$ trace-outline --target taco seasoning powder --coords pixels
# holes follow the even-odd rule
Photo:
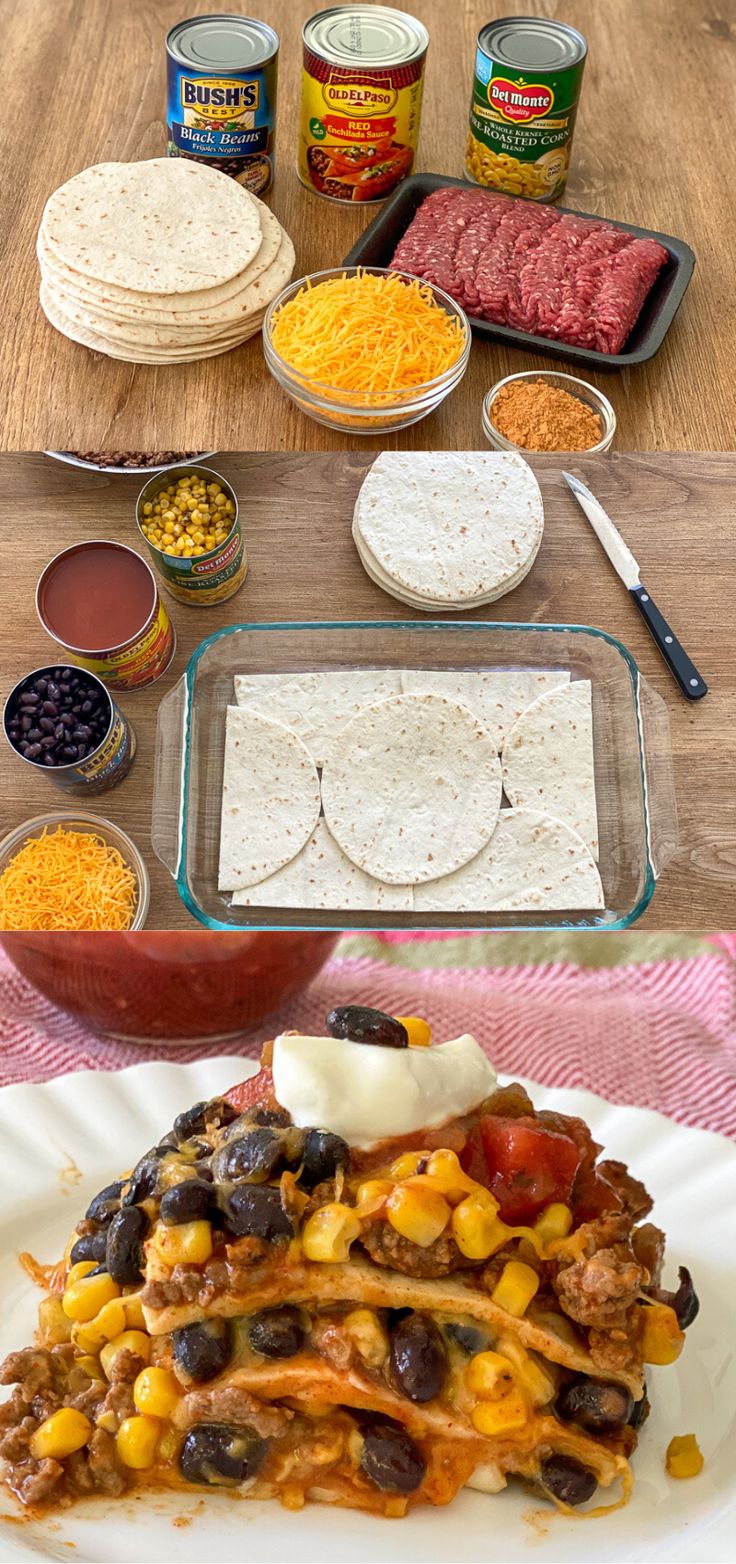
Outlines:
[[[585,38],[570,26],[543,18],[511,17],[487,23],[478,36],[466,155],[466,175],[480,185],[540,201],[552,201],[562,193],[567,179],[570,152],[587,50]]]
[[[380,202],[412,171],[419,133],[425,58],[429,40],[426,28],[413,17],[390,7],[371,5],[341,5],[318,13],[304,25],[301,115],[298,160],[299,178],[309,189],[340,202]]]
[[[167,156],[179,156],[202,162],[235,178],[254,194],[261,195],[272,184],[279,38],[272,28],[260,21],[236,15],[213,15],[190,19],[176,25],[167,35]]]

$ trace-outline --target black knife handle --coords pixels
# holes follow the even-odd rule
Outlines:
[[[651,598],[645,587],[639,585],[629,590],[662,656],[683,694],[690,700],[701,699],[708,691],[708,686]]]

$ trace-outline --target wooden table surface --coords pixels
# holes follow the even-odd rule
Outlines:
[[[607,630],[627,644],[647,679],[666,701],[671,724],[681,848],[665,871],[642,923],[648,930],[736,927],[736,819],[730,807],[736,763],[736,672],[732,631],[736,581],[732,512],[736,455],[590,456],[573,464],[610,511],[640,562],[643,575],[711,687],[701,702],[689,704],[672,683],[636,611],[560,477],[557,457],[534,458],[545,501],[545,536],[531,575],[512,593],[469,618],[585,623]],[[354,499],[369,458],[356,454],[225,454],[215,464],[235,485],[251,564],[243,591],[227,603],[205,610],[185,608],[167,597],[178,635],[177,658],[157,684],[121,700],[138,733],[139,754],[126,781],[92,803],[131,834],[148,861],[152,884],[150,927],[192,927],[171,879],[150,848],[156,710],[200,640],[225,624],[284,619],[391,619],[424,617],[390,598],[363,573],[349,533]],[[40,455],[0,455],[0,534],[13,529],[19,496],[28,523],[14,569],[0,572],[0,705],[17,678],[53,657],[53,644],[36,621],[34,583],[51,554],[83,537],[106,537],[135,544],[134,506],[140,480],[81,473]],[[0,835],[63,798],[44,776],[30,772],[0,738]]]
[[[13,84],[11,108],[3,117],[7,165],[2,313],[7,335],[0,392],[0,449],[342,449],[351,440],[313,423],[287,400],[265,369],[259,338],[221,357],[191,365],[155,367],[117,363],[65,339],[48,325],[39,308],[35,238],[44,202],[55,188],[88,164],[160,156],[164,153],[165,32],[188,11],[182,0],[37,0],[1,0],[4,80]],[[664,346],[650,366],[592,377],[615,401],[619,450],[728,449],[733,444],[732,345],[735,332],[736,225],[726,220],[736,133],[733,32],[725,10],[706,0],[524,0],[527,12],[558,16],[587,34],[589,50],[566,205],[677,235],[690,243],[698,258],[694,279]],[[276,181],[268,200],[297,245],[297,275],[339,263],[378,208],[356,211],[311,195],[299,184],[294,167],[300,75],[300,27],[317,0],[262,0],[256,9],[281,35]],[[476,33],[495,8],[480,0],[406,0],[431,31],[418,168],[461,176]],[[437,414],[380,444],[430,448],[475,448],[482,443],[480,412],[483,394],[498,376],[559,361],[477,340],[464,382]],[[187,1],[190,14],[212,10],[211,0]]]

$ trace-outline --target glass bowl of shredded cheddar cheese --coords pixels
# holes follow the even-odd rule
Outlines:
[[[147,869],[133,841],[110,820],[80,811],[58,810],[34,817],[7,834],[0,842],[0,931],[38,930],[49,931],[133,931],[144,927],[149,905],[149,881]]]
[[[318,422],[349,433],[377,435],[405,428],[435,410],[459,383],[467,367],[472,339],[469,322],[462,309],[444,291],[409,275],[380,268],[344,267],[309,275],[289,285],[270,306],[263,324],[264,355],[271,373],[297,406]]]

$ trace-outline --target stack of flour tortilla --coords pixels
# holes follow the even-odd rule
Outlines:
[[[49,322],[70,339],[117,359],[141,363],[164,364],[198,360],[228,351],[260,331],[267,307],[292,277],[295,259],[292,242],[268,207],[227,175],[191,160],[162,158],[134,163],[105,163],[84,170],[54,192],[45,207],[36,246],[42,274],[40,301]]]
[[[517,586],[531,570],[543,536],[543,503],[537,480],[528,464],[518,454],[479,453],[383,452],[378,456],[362,484],[354,507],[353,538],[366,573],[391,596],[426,612],[468,610],[494,601]]]
[[[235,705],[227,707],[219,872],[219,891],[232,894],[233,907],[403,912],[536,912],[604,909],[605,901],[598,866],[598,830],[595,790],[591,684],[563,670],[362,670],[235,675]]]

